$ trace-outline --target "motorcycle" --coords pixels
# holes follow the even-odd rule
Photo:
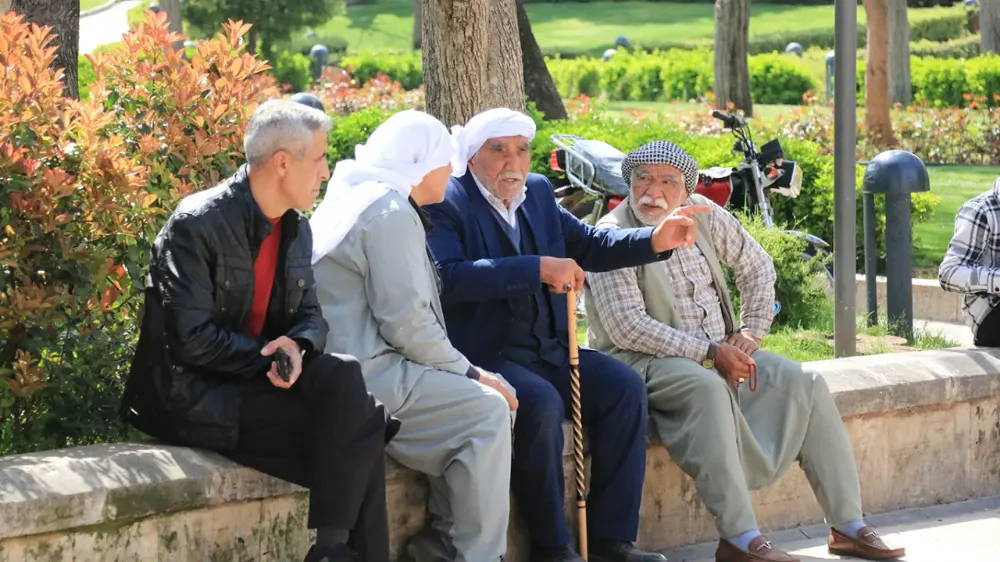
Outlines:
[[[714,111],[712,115],[737,138],[732,153],[744,156],[736,167],[715,167],[699,171],[699,177],[695,192],[732,211],[758,212],[769,229],[775,225],[769,199],[771,193],[795,198],[801,191],[802,171],[794,161],[785,159],[783,150],[777,138],[757,148],[745,120],[738,115]],[[551,138],[556,147],[551,153],[550,168],[565,175],[569,184],[555,189],[555,195],[560,204],[583,222],[593,225],[605,214],[619,205],[630,192],[621,174],[621,164],[625,155],[610,144],[573,135],[554,134]],[[806,241],[806,248],[800,257],[808,261],[820,256],[829,284],[833,283],[832,265],[829,259],[830,245],[816,236],[793,230],[785,231]]]

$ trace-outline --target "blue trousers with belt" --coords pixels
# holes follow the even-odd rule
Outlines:
[[[579,364],[583,423],[589,434],[591,469],[587,514],[589,539],[620,541],[636,541],[638,516],[645,470],[647,411],[647,392],[642,377],[625,364],[597,351],[581,347]],[[507,361],[481,367],[501,374],[515,389],[519,404],[514,431],[511,487],[520,512],[525,520],[533,543],[541,547],[557,547],[573,544],[564,513],[563,433],[562,422],[570,416],[570,373],[568,361],[560,368],[541,361],[526,365]]]

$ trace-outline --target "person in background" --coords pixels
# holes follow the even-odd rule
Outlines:
[[[990,190],[975,197],[961,206],[956,216],[953,236],[939,269],[940,286],[946,291],[964,294],[962,308],[968,325],[972,331],[975,345],[985,347],[1000,347],[1000,270],[1000,178],[998,178]]]
[[[351,356],[324,353],[328,329],[318,303],[311,265],[312,236],[309,224],[299,211],[310,209],[323,181],[329,178],[326,154],[330,118],[320,111],[286,100],[271,100],[259,106],[247,123],[244,145],[247,164],[219,186],[183,198],[153,243],[140,337],[121,405],[122,418],[138,429],[169,443],[215,450],[240,463],[310,489],[308,527],[318,530],[316,542],[304,559],[308,562],[350,562],[358,554],[364,562],[389,562],[389,545],[385,487],[384,449],[400,426],[367,391],[359,362]],[[287,381],[278,375],[277,353],[287,353],[289,368]]]
[[[456,560],[462,562],[495,562],[505,555],[509,509],[509,482],[511,455],[511,412],[518,402],[500,377],[475,366],[449,342],[439,298],[439,280],[425,242],[429,225],[420,206],[441,200],[449,177],[454,149],[447,128],[429,114],[410,110],[394,114],[374,131],[365,144],[357,146],[354,159],[338,162],[324,199],[311,219],[315,236],[312,256],[323,315],[332,327],[327,337],[327,348],[359,357],[369,390],[404,424],[386,452],[403,465],[429,475],[431,525],[406,546],[414,560]]]

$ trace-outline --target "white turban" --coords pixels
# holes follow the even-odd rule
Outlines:
[[[464,127],[459,125],[452,127],[452,134],[455,139],[457,153],[452,163],[453,169],[452,175],[456,177],[463,177],[466,172],[468,162],[489,139],[494,138],[512,136],[526,136],[530,142],[534,137],[536,132],[536,126],[533,120],[523,113],[506,108],[495,108],[478,114],[471,119]]]
[[[428,173],[448,164],[456,153],[453,141],[446,127],[434,117],[420,111],[406,110],[393,115],[374,131],[365,144],[356,146],[355,158],[338,162],[329,182],[326,194],[310,220],[313,237],[312,264],[316,263],[340,243],[364,211],[373,203],[391,190],[408,198],[413,187],[419,184]]]

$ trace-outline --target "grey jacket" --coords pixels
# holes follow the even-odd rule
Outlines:
[[[391,191],[366,209],[339,245],[314,265],[317,296],[329,328],[325,351],[352,355],[360,360],[369,391],[392,412],[398,411],[414,386],[424,376],[466,376],[471,364],[450,342],[447,336],[439,295],[437,272],[426,251],[426,234],[420,217],[407,199]]]

